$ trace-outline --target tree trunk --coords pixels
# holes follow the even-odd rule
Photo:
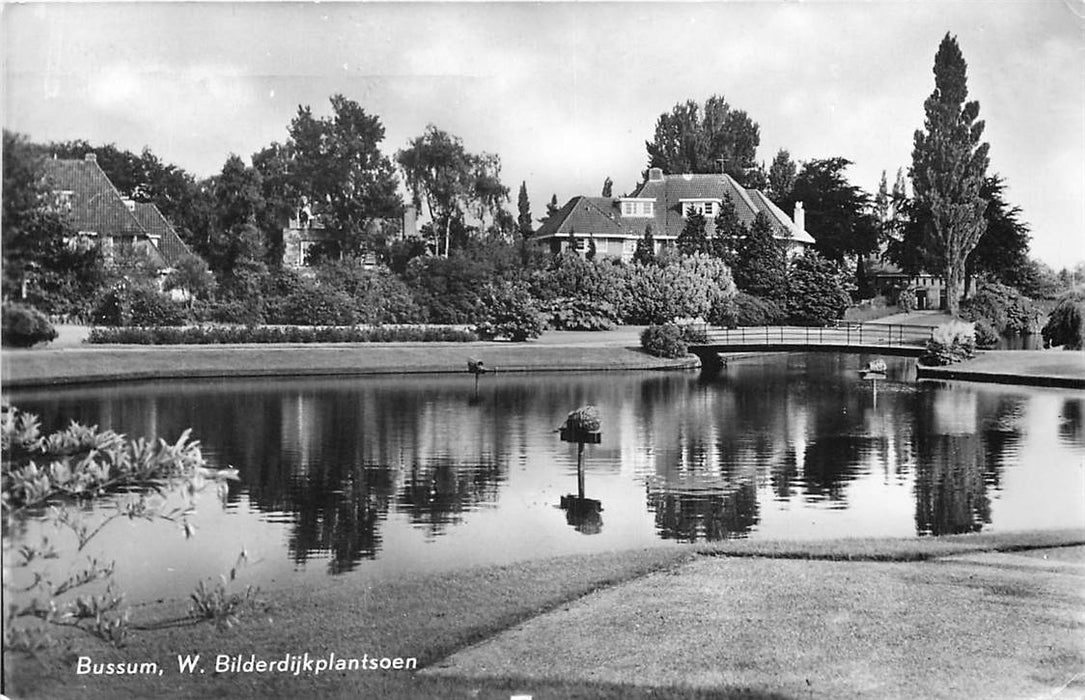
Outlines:
[[[959,304],[963,293],[964,275],[960,265],[949,263],[946,267],[945,281],[946,295],[946,310],[951,316],[956,317],[959,315]]]

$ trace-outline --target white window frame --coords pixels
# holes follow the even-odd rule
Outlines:
[[[654,218],[655,214],[654,209],[655,199],[651,198],[621,198],[622,218]]]

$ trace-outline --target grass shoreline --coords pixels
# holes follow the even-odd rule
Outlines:
[[[682,577],[685,565],[707,558],[735,557],[737,561],[761,561],[783,571],[795,559],[820,559],[833,566],[868,565],[875,562],[904,566],[929,566],[925,561],[954,555],[1080,546],[1085,544],[1085,529],[1006,533],[981,533],[934,538],[841,539],[822,542],[739,541],[564,556],[424,575],[416,578],[334,578],[315,586],[296,584],[270,590],[261,596],[266,605],[245,615],[240,626],[223,634],[208,624],[137,631],[128,647],[117,651],[87,636],[65,636],[62,647],[46,656],[43,663],[6,653],[6,692],[12,697],[205,697],[209,695],[236,697],[294,696],[303,692],[319,697],[505,697],[527,686],[538,697],[649,697],[662,689],[628,684],[545,681],[520,679],[514,668],[489,680],[389,672],[301,677],[213,673],[178,681],[175,671],[160,677],[75,677],[72,668],[78,655],[89,655],[97,660],[170,662],[178,654],[253,654],[265,658],[303,652],[416,657],[422,669],[545,614],[560,611],[599,592],[614,589],[659,573]],[[186,605],[181,599],[134,606],[133,622],[143,626],[183,614]],[[667,697],[701,697],[699,690],[678,687],[663,689]],[[729,689],[736,696],[769,697],[773,694],[746,688]]]

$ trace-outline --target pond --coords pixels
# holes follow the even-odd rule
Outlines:
[[[711,380],[688,372],[643,372],[483,375],[477,393],[471,375],[165,382],[8,392],[12,404],[41,416],[45,429],[59,429],[74,420],[136,436],[160,436],[172,441],[190,426],[212,465],[241,471],[224,505],[210,494],[200,499],[194,538],[185,540],[176,524],[116,521],[95,542],[118,562],[115,578],[132,601],[186,594],[197,581],[227,572],[243,548],[251,558],[243,576],[266,588],[331,576],[405,576],[472,565],[670,543],[709,542],[730,538],[815,539],[862,536],[906,536],[1080,526],[1085,522],[1085,398],[1077,391],[961,383],[915,382],[914,360],[891,357],[885,381],[862,380],[857,372],[871,357],[813,353],[739,357]],[[585,513],[558,508],[563,496],[577,493],[577,449],[555,433],[569,411],[590,402],[602,417],[602,442],[584,448],[584,495],[601,503],[601,511]]]

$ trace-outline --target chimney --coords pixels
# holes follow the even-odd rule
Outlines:
[[[88,162],[96,162],[96,154],[92,152],[85,154],[85,161]]]
[[[795,203],[793,222],[798,231],[805,231],[805,214],[802,201]]]
[[[656,182],[663,181],[664,178],[662,168],[649,168],[649,181]]]

